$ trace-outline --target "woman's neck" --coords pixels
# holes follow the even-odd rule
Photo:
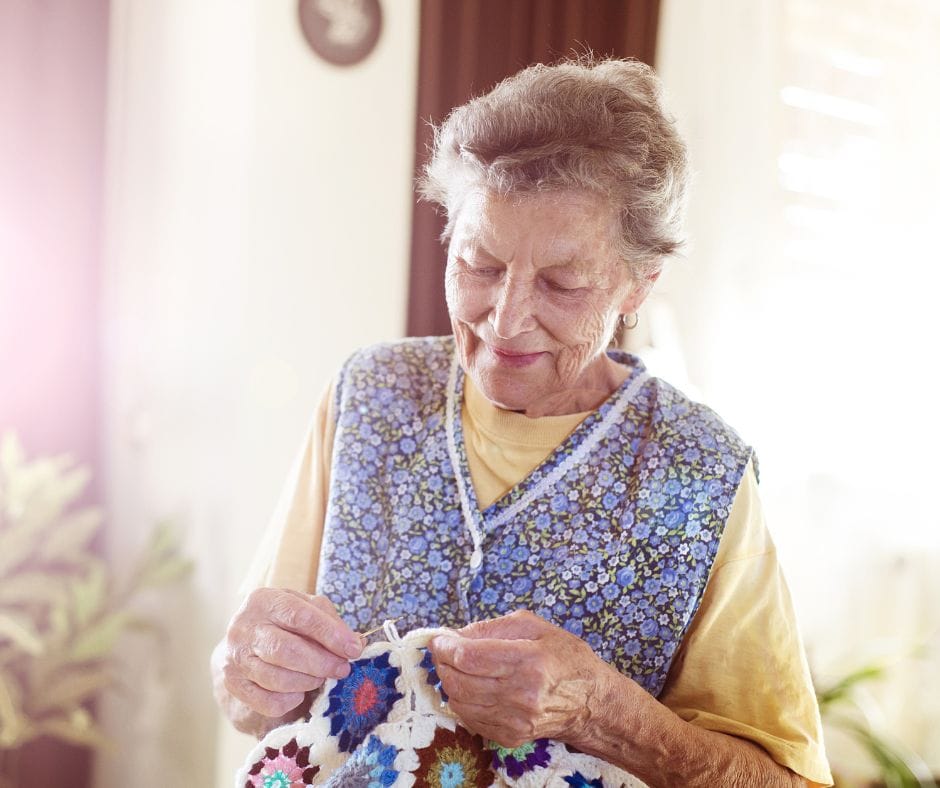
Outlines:
[[[551,394],[539,400],[520,412],[531,418],[568,415],[595,410],[615,392],[629,376],[630,368],[613,360],[605,354],[600,365],[593,375],[587,377],[571,388]]]

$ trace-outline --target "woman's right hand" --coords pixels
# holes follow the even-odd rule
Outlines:
[[[255,714],[274,721],[287,716],[304,701],[306,693],[319,687],[329,678],[345,678],[350,672],[349,660],[361,655],[363,643],[359,636],[344,623],[327,597],[309,595],[286,589],[260,588],[252,591],[230,622],[225,638],[216,650],[216,672],[228,694]],[[221,696],[220,701],[239,728],[257,730],[258,723],[239,725],[236,717],[245,718],[244,709],[236,713]]]

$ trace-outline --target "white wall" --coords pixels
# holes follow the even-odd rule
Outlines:
[[[935,42],[940,20],[933,3],[911,3],[906,17],[890,2],[870,3],[862,16],[853,2],[819,4],[789,0],[667,0],[662,7],[657,66],[691,153],[695,174],[689,210],[687,258],[674,263],[652,299],[653,318],[673,329],[671,366],[688,369],[688,382],[757,448],[762,467],[762,499],[792,591],[812,668],[824,679],[881,658],[894,662],[889,680],[873,687],[873,723],[921,753],[936,773],[940,768],[940,707],[936,676],[940,675],[940,530],[932,496],[936,463],[932,453],[940,434],[935,404],[934,363],[925,339],[937,332],[931,321],[939,278],[929,215],[940,207],[940,161],[934,142],[940,127],[935,105],[921,102],[938,75]],[[808,72],[820,64],[795,58],[785,50],[787,26],[796,15],[824,8],[832,13],[844,7],[847,27],[888,29],[889,47],[873,35],[856,43],[884,64],[883,95],[857,97],[885,111],[874,149],[877,167],[840,172],[837,149],[830,167],[870,218],[860,223],[848,208],[826,232],[836,240],[823,258],[796,265],[784,247],[784,204],[778,167],[783,140],[796,135],[781,102],[781,87],[801,68]],[[833,762],[847,775],[866,760],[833,746]],[[905,659],[916,646],[928,646],[925,660]],[[918,19],[912,8],[935,9]]]
[[[184,537],[185,551],[198,560],[189,586],[164,595],[150,609],[168,630],[157,642],[143,639],[126,651],[126,681],[135,688],[134,703],[118,698],[106,703],[105,721],[119,748],[99,758],[96,785],[187,785],[228,784],[244,743],[225,742],[217,769],[218,715],[210,696],[207,657],[232,611],[237,587],[270,513],[319,393],[345,356],[357,346],[403,335],[410,227],[417,47],[418,0],[383,3],[385,30],[368,61],[342,70],[319,61],[301,38],[293,0],[162,0],[113,0],[109,110],[107,260],[104,282],[106,485],[111,524],[110,548],[119,562],[135,552],[156,519],[170,517]]]

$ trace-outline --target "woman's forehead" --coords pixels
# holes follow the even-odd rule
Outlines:
[[[547,264],[561,265],[592,258],[608,259],[614,236],[614,212],[609,202],[598,196],[584,192],[568,191],[518,194],[503,196],[481,191],[467,195],[462,202],[454,224],[453,243],[458,254],[474,251],[505,262],[513,256],[521,245],[531,246]]]

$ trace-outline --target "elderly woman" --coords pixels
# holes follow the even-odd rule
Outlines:
[[[712,412],[646,372],[638,358],[609,348],[619,323],[631,320],[655,283],[665,259],[676,250],[687,166],[684,146],[661,106],[659,84],[648,67],[631,61],[582,62],[530,67],[453,112],[438,131],[420,190],[447,213],[446,295],[454,336],[394,342],[360,351],[348,360],[324,398],[274,524],[274,548],[260,587],[248,595],[214,656],[217,698],[238,729],[259,734],[304,713],[311,693],[330,677],[343,678],[363,645],[357,633],[397,617],[399,629],[445,625],[459,632],[434,639],[430,647],[451,708],[466,727],[508,748],[544,736],[612,762],[654,786],[793,785],[831,782],[822,747],[818,711],[788,596],[760,510],[752,451]]]

